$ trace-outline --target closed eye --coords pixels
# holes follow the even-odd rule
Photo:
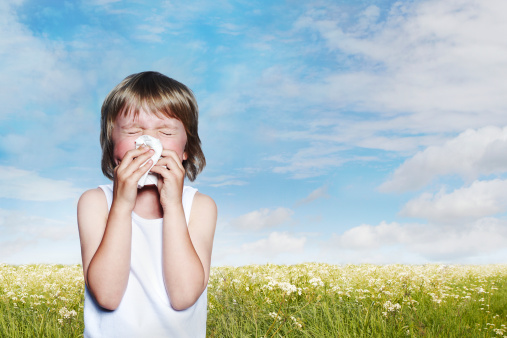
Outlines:
[[[130,135],[134,135],[139,133],[142,131],[139,129],[129,129],[125,131],[126,133],[126,134]]]
[[[170,136],[174,135],[174,131],[168,130],[161,130],[160,132],[161,134],[166,136]]]

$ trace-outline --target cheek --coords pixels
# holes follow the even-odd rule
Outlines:
[[[185,145],[186,143],[182,140],[178,141],[168,140],[166,141],[162,141],[163,148],[166,149],[172,150],[176,152],[181,160],[186,160],[185,156],[186,157],[184,153],[185,149]]]
[[[118,142],[115,143],[114,150],[114,158],[117,165],[123,158],[126,152],[130,150],[135,149],[135,141],[133,141],[129,139],[130,140],[122,140]]]

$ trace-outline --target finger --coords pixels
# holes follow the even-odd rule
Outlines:
[[[184,167],[182,165],[179,161],[175,161],[173,157],[172,156],[170,157],[166,157],[159,160],[156,165],[158,167],[166,168],[170,170],[171,171],[176,172],[182,175],[184,175],[185,171]]]
[[[140,167],[132,173],[132,177],[137,181],[147,172],[151,169],[151,166],[153,162],[150,158],[146,163],[146,165]]]
[[[184,172],[180,170],[177,168],[173,168],[173,170],[169,169],[164,166],[154,166],[151,170],[151,172],[158,174],[164,179],[169,179],[171,180],[176,179],[180,179],[184,177]]]
[[[135,170],[131,172],[132,166],[121,172],[115,172],[115,183],[118,178],[119,182],[121,182],[131,184],[137,184],[141,178],[145,173],[149,171],[153,163],[152,159],[148,159],[145,166],[139,167]]]
[[[162,159],[165,158],[171,158],[177,163],[180,168],[180,169],[184,170],[184,169],[181,158],[178,155],[175,151],[167,149],[164,149],[162,152]]]
[[[154,151],[150,149],[147,151],[138,156],[130,162],[126,161],[123,167],[120,167],[121,172],[128,176],[129,176],[141,167],[149,166],[148,167],[148,171],[150,168],[151,164],[142,165],[146,162],[153,156]]]
[[[127,165],[131,163],[134,159],[138,157],[144,153],[148,153],[151,148],[143,145],[144,146],[138,147],[140,148],[130,150],[126,152],[120,164],[124,164]]]
[[[147,152],[142,154],[137,157],[131,162],[133,166],[138,167],[144,164],[147,160],[151,158],[154,154],[155,153],[153,149],[148,149],[148,151]]]
[[[169,170],[166,168],[162,166],[158,166],[156,165],[152,167],[151,170],[152,173],[160,174],[161,176],[166,175],[167,175]]]
[[[119,163],[117,166],[116,171],[118,173],[124,173],[129,167],[133,161],[144,153],[148,153],[149,149],[150,148],[137,148],[139,149],[128,150],[130,151],[126,152],[123,158]]]
[[[175,177],[174,173],[171,173],[167,168],[160,166],[153,166],[150,172],[156,174],[158,174],[160,177],[159,181],[157,185],[158,186],[169,180],[171,181],[175,179]]]
[[[136,169],[136,170],[129,174],[124,176],[124,181],[126,182],[130,182],[130,184],[134,184],[137,185],[137,184],[143,175],[150,170],[151,164],[154,162],[150,159],[145,166],[140,167]]]

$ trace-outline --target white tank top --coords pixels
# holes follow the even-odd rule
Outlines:
[[[132,212],[132,231],[131,264],[127,288],[120,304],[116,310],[112,311],[105,310],[98,305],[87,288],[85,286],[84,319],[85,328],[84,333],[84,338],[111,337],[205,337],[206,333],[207,299],[207,287],[194,305],[184,311],[176,311],[171,307],[163,280],[162,267],[162,219],[144,219]],[[182,200],[186,220],[188,224],[193,198],[197,189],[185,185],[183,192]],[[113,192],[113,184],[100,186],[106,196],[109,208],[111,207]]]

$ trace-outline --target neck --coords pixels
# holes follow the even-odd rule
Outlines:
[[[135,206],[133,211],[138,215],[143,218],[148,219],[157,219],[163,217],[163,212],[162,207],[160,203],[160,199],[158,189],[155,185],[149,185],[137,190],[138,192]]]

